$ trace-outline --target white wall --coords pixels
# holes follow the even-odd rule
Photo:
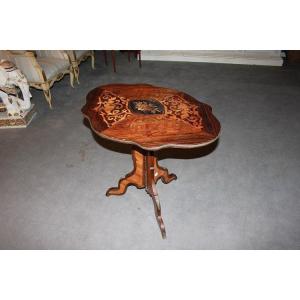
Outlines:
[[[262,50],[258,51],[248,50],[241,50],[227,51],[219,50],[214,51],[206,50],[143,50],[141,56],[143,61],[144,60],[176,61],[199,62],[222,63],[242,64],[253,65],[258,65],[281,66],[283,62],[280,50]]]

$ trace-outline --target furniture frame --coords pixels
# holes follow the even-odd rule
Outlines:
[[[74,72],[69,55],[66,53],[62,52],[63,58],[69,62],[69,67],[62,70],[52,75],[51,77],[47,78],[45,72],[39,63],[38,59],[39,59],[33,51],[17,51],[9,50],[8,52],[11,59],[17,66],[17,67],[21,69],[26,76],[28,80],[29,85],[37,89],[42,90],[51,110],[52,108],[52,98],[51,94],[50,89],[53,86],[54,82],[61,80],[65,74],[70,74],[70,83],[73,88],[74,86]],[[33,72],[39,78],[36,80],[32,80],[27,74],[27,72]],[[55,52],[56,51],[46,50],[49,52]],[[56,57],[54,53],[53,55],[52,57]],[[23,64],[27,64],[25,68]],[[30,70],[26,69],[30,67]]]
[[[139,62],[139,66],[140,68],[142,67],[141,60],[141,50],[121,50],[121,52],[127,52],[128,61],[131,62],[131,53],[133,53],[136,58],[137,58]],[[115,50],[110,50],[111,54],[112,61],[113,67],[114,72],[116,73],[116,65]],[[106,67],[108,65],[107,54],[107,50],[103,50],[103,53]]]
[[[105,196],[122,195],[126,192],[128,186],[133,185],[140,189],[144,188],[153,200],[155,215],[163,238],[166,238],[166,230],[161,214],[161,208],[156,187],[157,180],[161,179],[163,183],[168,183],[177,178],[175,174],[169,174],[167,169],[159,166],[156,156],[156,151],[166,148],[175,148],[188,149],[200,147],[213,143],[218,139],[221,127],[219,122],[213,114],[210,106],[197,100],[188,94],[177,90],[144,84],[110,84],[93,89],[88,93],[86,105],[82,109],[83,115],[89,120],[92,130],[101,137],[116,142],[132,145],[132,156],[134,169],[124,177],[120,179],[117,187],[108,188]]]
[[[142,67],[141,60],[141,50],[124,50],[122,51],[127,52],[128,60],[130,63],[131,59],[131,53],[133,53],[135,58],[137,58],[139,62],[139,66],[140,68]]]
[[[79,56],[76,54],[76,50],[66,50],[70,58],[75,77],[78,84],[80,84],[79,79],[80,69],[79,71],[79,66],[82,62],[87,60],[90,56],[91,60],[91,65],[92,69],[95,69],[95,55],[93,50],[87,50],[83,55]]]
[[[134,166],[134,170],[119,180],[118,187],[112,187],[107,190],[106,196],[117,195],[121,195],[125,194],[128,186],[132,185],[140,189],[145,188],[146,191],[153,200],[155,215],[163,238],[166,238],[166,232],[164,223],[162,218],[161,211],[161,207],[156,186],[157,182],[160,178],[165,185],[178,177],[174,174],[169,174],[169,170],[158,165],[157,159],[153,151],[145,151],[140,148],[136,147],[132,147],[132,157]]]

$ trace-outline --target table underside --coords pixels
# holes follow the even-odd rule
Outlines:
[[[132,149],[132,156],[134,167],[133,171],[129,173],[123,178],[119,179],[118,187],[113,187],[108,189],[105,196],[117,195],[121,195],[125,194],[128,186],[133,185],[140,189],[143,187],[153,200],[155,215],[163,238],[166,238],[166,232],[164,223],[161,214],[161,208],[156,187],[156,183],[160,178],[165,185],[178,177],[174,174],[169,174],[168,170],[158,165],[157,159],[153,151],[146,151],[141,149],[134,146]]]

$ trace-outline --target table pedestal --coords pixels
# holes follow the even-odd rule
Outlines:
[[[150,195],[153,201],[156,218],[163,238],[166,238],[166,233],[164,223],[161,214],[161,209],[157,191],[156,186],[157,181],[160,179],[166,184],[178,178],[175,174],[169,174],[168,170],[158,165],[157,159],[153,151],[145,151],[139,148],[133,147],[132,150],[132,157],[134,165],[134,170],[119,180],[118,187],[113,187],[108,189],[105,196],[118,195],[122,195],[126,192],[128,185],[133,185],[139,188],[145,188],[146,192]]]

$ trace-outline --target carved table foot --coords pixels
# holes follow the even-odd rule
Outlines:
[[[169,174],[168,169],[162,167],[158,165],[157,160],[154,156],[154,169],[155,167],[154,178],[156,184],[158,180],[161,179],[164,184],[167,184],[173,180],[176,180],[177,178],[178,177],[174,174],[173,173]]]
[[[105,196],[117,195],[121,195],[125,193],[129,185],[133,185],[139,188],[145,188],[147,193],[150,195],[153,201],[156,218],[163,238],[166,238],[166,233],[164,223],[161,214],[161,208],[156,187],[156,183],[160,178],[165,185],[178,177],[174,174],[169,174],[168,170],[158,165],[157,159],[154,155],[154,153],[149,151],[147,152],[137,148],[132,148],[132,156],[134,167],[133,171],[129,173],[123,178],[119,179],[118,187],[113,187],[108,189]]]
[[[106,196],[115,195],[122,195],[126,192],[127,188],[129,185],[133,185],[137,187],[138,188],[143,188],[145,187],[144,180],[144,155],[140,152],[134,149],[132,149],[132,157],[134,166],[134,170],[126,175],[125,177],[120,179],[118,185],[118,187],[113,187],[108,189],[106,193]]]

